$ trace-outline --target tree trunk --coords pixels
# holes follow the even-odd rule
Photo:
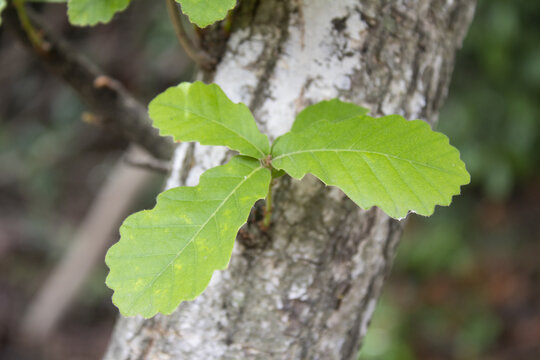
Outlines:
[[[275,209],[271,229],[261,232],[253,220],[260,216],[260,203],[253,212],[250,223],[240,231],[228,270],[215,273],[208,289],[195,301],[182,303],[174,314],[146,320],[139,318],[119,319],[106,359],[355,359],[385,278],[389,271],[403,224],[391,219],[378,209],[360,210],[336,188],[326,188],[312,176],[300,182],[284,176],[275,186]],[[371,109],[372,116],[399,113],[408,118],[420,118],[433,123],[446,94],[456,50],[461,44],[474,11],[474,0],[338,0],[243,0],[237,12],[233,30],[224,55],[212,79],[235,101],[242,101],[250,106],[262,130],[273,139],[289,130],[296,113],[309,104],[336,97],[357,103]],[[196,184],[202,171],[225,161],[228,155],[226,149],[182,144],[177,149],[168,187]]]

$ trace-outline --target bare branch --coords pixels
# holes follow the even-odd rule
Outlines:
[[[51,33],[34,14],[29,13],[28,19],[34,28],[38,30],[41,37],[41,43],[47,46],[37,46],[29,39],[17,13],[13,7],[9,6],[4,12],[3,17],[5,27],[12,31],[23,45],[34,53],[51,71],[74,89],[94,114],[103,119],[104,123],[122,134],[132,142],[138,144],[158,159],[171,159],[174,145],[172,139],[160,137],[157,129],[153,128],[145,107],[138,101],[117,81],[107,76],[93,64],[82,58],[64,42]]]

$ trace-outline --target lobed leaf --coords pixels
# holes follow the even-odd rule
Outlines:
[[[236,0],[175,0],[180,3],[182,8],[183,13],[187,15],[192,23],[196,24],[198,27],[203,28],[217,21],[222,20],[227,16],[228,11],[232,10],[236,5]]]
[[[107,253],[106,262],[110,269],[106,284],[114,290],[113,301],[123,315],[130,316],[139,314],[145,317],[152,317],[158,312],[168,314],[175,310],[181,301],[194,299],[206,288],[215,270],[225,269],[228,265],[236,235],[240,227],[245,223],[254,203],[265,196],[270,182],[270,171],[260,165],[259,161],[248,157],[236,156],[228,164],[211,169],[203,174],[199,186],[174,188],[159,195],[154,209],[137,213],[128,217],[120,228],[121,238]]]
[[[160,129],[161,135],[172,135],[176,141],[197,141],[205,145],[219,145],[226,146],[245,155],[261,159],[270,153],[269,139],[260,132],[250,111],[246,105],[233,103],[217,85],[213,84],[207,85],[200,82],[193,83],[183,83],[176,87],[170,88],[155,98],[149,105],[149,113],[154,122],[154,126]]]
[[[74,25],[79,25],[83,26],[88,25],[95,25],[98,23],[107,23],[112,19],[115,13],[125,10],[128,6],[131,0],[68,0],[68,15],[70,23]]]
[[[322,120],[326,120],[335,123],[367,114],[369,110],[352,103],[342,101],[338,99],[333,99],[326,101],[322,101],[306,108],[298,114],[292,127],[291,131],[300,131],[312,125],[316,122]]]
[[[409,210],[428,217],[433,213],[435,205],[450,205],[452,196],[460,193],[460,186],[469,183],[470,178],[459,155],[459,151],[450,145],[445,135],[432,131],[428,124],[420,120],[408,121],[401,116],[393,115],[375,119],[366,115],[337,122],[323,120],[315,122],[312,126],[285,135],[276,140],[272,152],[272,163],[275,168],[284,170],[294,177],[300,179],[307,173],[312,173],[328,185],[338,186],[356,203],[364,209],[377,205],[390,216],[396,218],[404,218]]]

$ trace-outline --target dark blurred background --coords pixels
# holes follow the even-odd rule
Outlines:
[[[459,148],[472,176],[472,182],[448,209],[439,207],[432,218],[411,217],[391,274],[359,359],[420,360],[457,359],[540,359],[540,0],[480,0],[475,19],[463,48],[459,53],[449,97],[441,114],[438,129],[449,136],[453,145]],[[29,304],[34,300],[44,281],[67,250],[94,197],[127,146],[126,140],[104,127],[81,120],[85,107],[71,90],[51,74],[4,29],[0,28],[0,359],[100,359],[106,347],[117,313],[110,301],[111,292],[103,285],[107,270],[102,262],[97,266],[45,345],[34,350],[20,339],[17,330]],[[120,81],[144,103],[166,87],[191,78],[193,68],[177,44],[164,7],[147,1],[134,1],[129,10],[117,16],[111,24],[88,29],[69,27],[63,5],[49,5],[38,8],[49,24],[75,47]],[[153,204],[153,196],[162,187],[163,176],[157,173],[129,211]]]

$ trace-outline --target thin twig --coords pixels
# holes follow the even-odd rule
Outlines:
[[[23,0],[13,0],[13,6],[17,13],[22,29],[24,29],[28,39],[37,51],[44,51],[44,43],[42,38],[36,30],[27,14]]]
[[[175,0],[165,0],[170,19],[172,23],[178,40],[187,55],[201,68],[206,70],[210,70],[214,68],[216,64],[216,60],[213,58],[203,50],[196,46],[185,31],[184,27],[181,20],[179,10]]]
[[[166,174],[170,172],[172,168],[170,161],[161,160],[151,156],[149,154],[141,155],[137,157],[128,156],[132,154],[126,153],[126,156],[124,156],[124,161],[128,164],[135,167],[152,171],[159,173]]]

